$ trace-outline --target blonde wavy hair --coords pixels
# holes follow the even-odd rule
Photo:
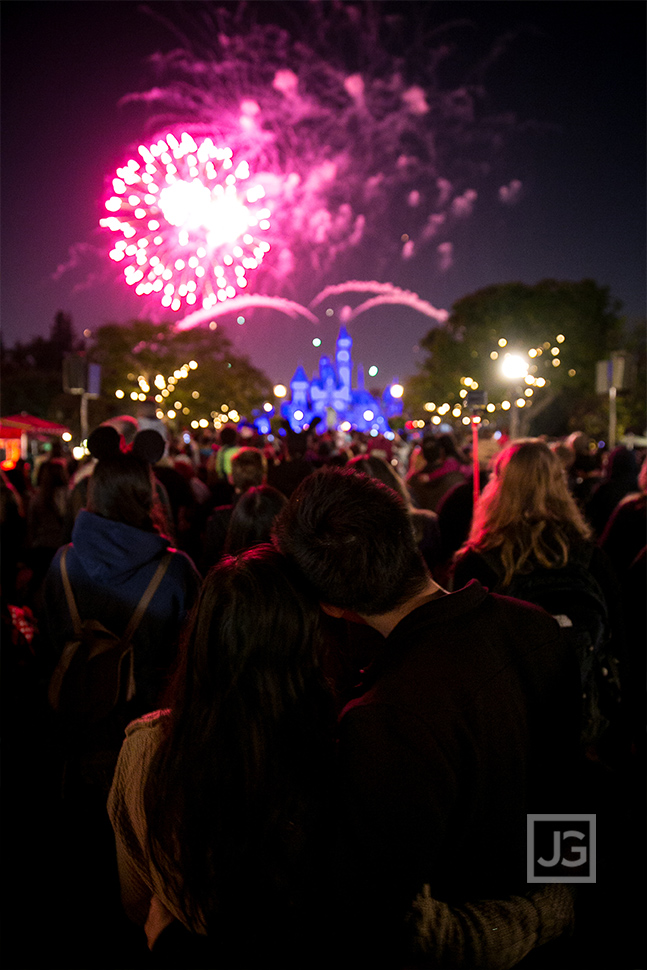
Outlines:
[[[571,544],[578,539],[591,539],[592,532],[569,490],[564,469],[557,456],[543,440],[529,438],[514,441],[497,456],[491,477],[475,507],[470,533],[461,553],[469,549],[479,552],[495,549],[499,552],[504,570],[503,586],[509,584],[516,573],[528,573],[537,565],[549,568],[560,568],[568,562]]]

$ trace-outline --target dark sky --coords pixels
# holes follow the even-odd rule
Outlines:
[[[520,28],[486,85],[493,105],[532,123],[514,139],[501,174],[501,184],[517,177],[523,184],[522,196],[514,207],[493,206],[480,199],[471,217],[453,238],[453,266],[432,280],[421,268],[390,282],[413,289],[436,306],[449,309],[455,300],[488,284],[519,280],[531,284],[546,278],[577,280],[590,277],[608,288],[631,318],[645,315],[645,4],[640,0],[605,2],[507,2],[430,2],[440,24],[458,16],[473,18],[480,36],[492,37]],[[145,57],[176,45],[171,33],[131,2],[6,2],[2,7],[2,326],[5,345],[47,334],[58,309],[71,314],[77,331],[143,315],[144,303],[120,280],[105,281],[106,261],[93,251],[105,241],[98,229],[104,181],[143,138],[143,109],[120,109],[117,102],[126,93],[149,88],[156,82]],[[417,343],[429,329],[430,320],[412,311],[382,309],[360,317],[352,326],[355,362],[378,365],[385,380],[412,375],[419,359]],[[274,381],[288,382],[299,362],[311,373],[321,352],[333,352],[338,323],[321,326],[322,349],[315,351],[309,326],[280,317],[274,331],[224,325],[231,338]],[[79,260],[79,267],[60,274],[56,269]],[[152,5],[170,11],[174,2]]]

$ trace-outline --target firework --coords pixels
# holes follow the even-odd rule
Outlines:
[[[248,285],[247,274],[257,269],[271,245],[262,237],[270,227],[270,214],[262,184],[252,177],[247,161],[236,157],[230,148],[217,146],[209,136],[198,141],[185,131],[179,139],[170,132],[148,147],[139,146],[140,160],[131,159],[117,171],[112,181],[112,194],[104,204],[110,215],[100,220],[100,225],[120,235],[109,255],[115,261],[124,264],[124,278],[140,296],[156,296],[164,307],[175,311],[208,308],[233,298]]]
[[[465,25],[438,25],[425,4],[403,4],[386,13],[381,4],[222,5],[205,3],[174,9],[173,19],[186,17],[186,24],[168,23],[181,43],[167,54],[157,54],[154,61],[162,84],[121,100],[146,104],[154,131],[182,128],[209,133],[250,163],[272,211],[272,255],[254,276],[254,291],[300,298],[305,303],[327,282],[353,275],[389,275],[405,262],[425,258],[425,273],[446,271],[454,261],[448,238],[456,222],[465,220],[486,194],[473,186],[491,173],[493,162],[517,121],[511,114],[491,114],[481,80],[490,51],[462,82],[442,83],[438,72],[447,68]],[[520,182],[512,183],[499,200],[510,204],[520,191]]]

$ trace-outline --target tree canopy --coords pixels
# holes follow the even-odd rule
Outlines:
[[[98,399],[89,401],[89,427],[119,413],[140,413],[146,400],[148,410],[157,410],[175,431],[205,419],[212,427],[214,419],[236,412],[251,419],[253,410],[259,408],[271,394],[270,380],[246,358],[234,352],[231,342],[221,330],[200,328],[178,332],[171,326],[136,320],[126,324],[109,323],[100,328],[84,343],[74,336],[71,318],[59,312],[52,326],[49,339],[39,337],[27,344],[3,350],[3,413],[12,413],[25,410],[42,417],[63,422],[76,429],[79,423],[79,398],[62,392],[62,361],[67,354],[80,353],[101,367],[101,393]]]
[[[574,282],[548,279],[532,285],[515,282],[490,286],[464,297],[455,303],[445,327],[431,330],[420,343],[427,355],[410,384],[408,404],[423,409],[426,403],[458,405],[469,390],[475,388],[486,392],[499,422],[506,423],[500,409],[502,402],[520,394],[525,401],[524,425],[535,433],[562,433],[569,428],[561,426],[570,414],[579,417],[583,405],[601,410],[600,400],[595,394],[596,363],[620,348],[623,336],[623,320],[618,302],[611,301],[608,288],[589,280]],[[527,366],[527,378],[510,379],[503,375],[505,355],[519,355]]]
[[[166,420],[174,427],[190,426],[193,421],[207,420],[211,426],[214,418],[234,412],[251,418],[252,411],[261,406],[271,392],[269,379],[244,357],[236,354],[229,339],[220,330],[199,328],[183,331],[162,327],[158,324],[136,320],[127,325],[107,324],[97,331],[90,353],[93,361],[102,366],[102,393],[108,400],[117,401],[116,392],[122,392],[127,402],[136,393],[140,400],[154,401]]]

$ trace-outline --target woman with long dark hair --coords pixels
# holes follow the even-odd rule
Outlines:
[[[331,783],[335,712],[332,695],[318,661],[319,612],[281,556],[267,544],[217,563],[205,580],[172,689],[169,710],[155,713],[129,727],[111,792],[109,809],[116,836],[124,906],[129,916],[143,926],[153,894],[188,929],[217,941],[217,954],[227,967],[250,965],[272,951],[288,962],[295,958],[303,939],[312,937],[312,922],[323,915],[314,903],[321,891],[322,862],[332,833],[327,812]]]

